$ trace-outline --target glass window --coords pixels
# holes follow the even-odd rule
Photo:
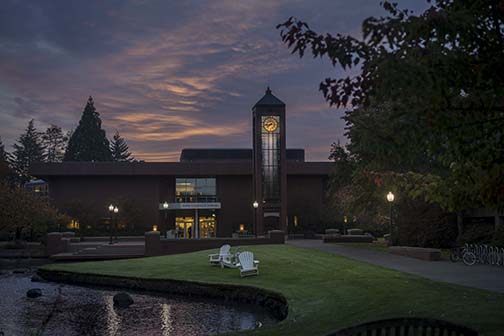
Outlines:
[[[280,197],[280,181],[279,177],[280,169],[280,131],[279,127],[280,123],[280,118],[277,116],[262,116],[262,122],[263,126],[261,130],[262,146],[262,165],[263,189],[263,196],[264,200],[277,201]]]
[[[216,197],[216,178],[176,178],[176,196],[177,202],[210,202],[215,201]]]

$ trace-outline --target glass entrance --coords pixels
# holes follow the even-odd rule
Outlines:
[[[193,238],[193,231],[194,217],[176,217],[176,237],[179,238]]]
[[[215,217],[211,216],[207,217],[203,216],[199,218],[199,224],[200,232],[199,230],[200,238],[212,238],[216,236],[216,221]]]

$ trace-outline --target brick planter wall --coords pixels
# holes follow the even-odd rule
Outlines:
[[[201,250],[214,249],[220,248],[223,244],[228,244],[233,247],[237,246],[252,245],[275,244],[284,244],[285,240],[285,235],[283,231],[274,230],[269,232],[268,236],[263,238],[222,238],[200,239],[165,239],[160,237],[160,233],[152,231],[145,234],[145,256],[156,256],[192,252]]]

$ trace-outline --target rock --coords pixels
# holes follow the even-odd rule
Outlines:
[[[36,298],[42,296],[42,292],[41,289],[37,288],[33,288],[29,290],[28,290],[26,294],[28,298]]]
[[[42,277],[41,278],[38,274],[34,274],[33,276],[32,274],[31,281],[32,282],[42,282],[44,281]]]
[[[127,293],[123,292],[120,292],[115,295],[114,294],[113,301],[115,306],[122,308],[126,308],[130,306],[130,305],[134,303],[134,301],[131,296]]]

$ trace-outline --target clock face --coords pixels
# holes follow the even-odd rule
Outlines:
[[[271,117],[267,117],[263,122],[263,127],[266,131],[270,132],[274,132],[278,127],[278,122],[275,118]]]

